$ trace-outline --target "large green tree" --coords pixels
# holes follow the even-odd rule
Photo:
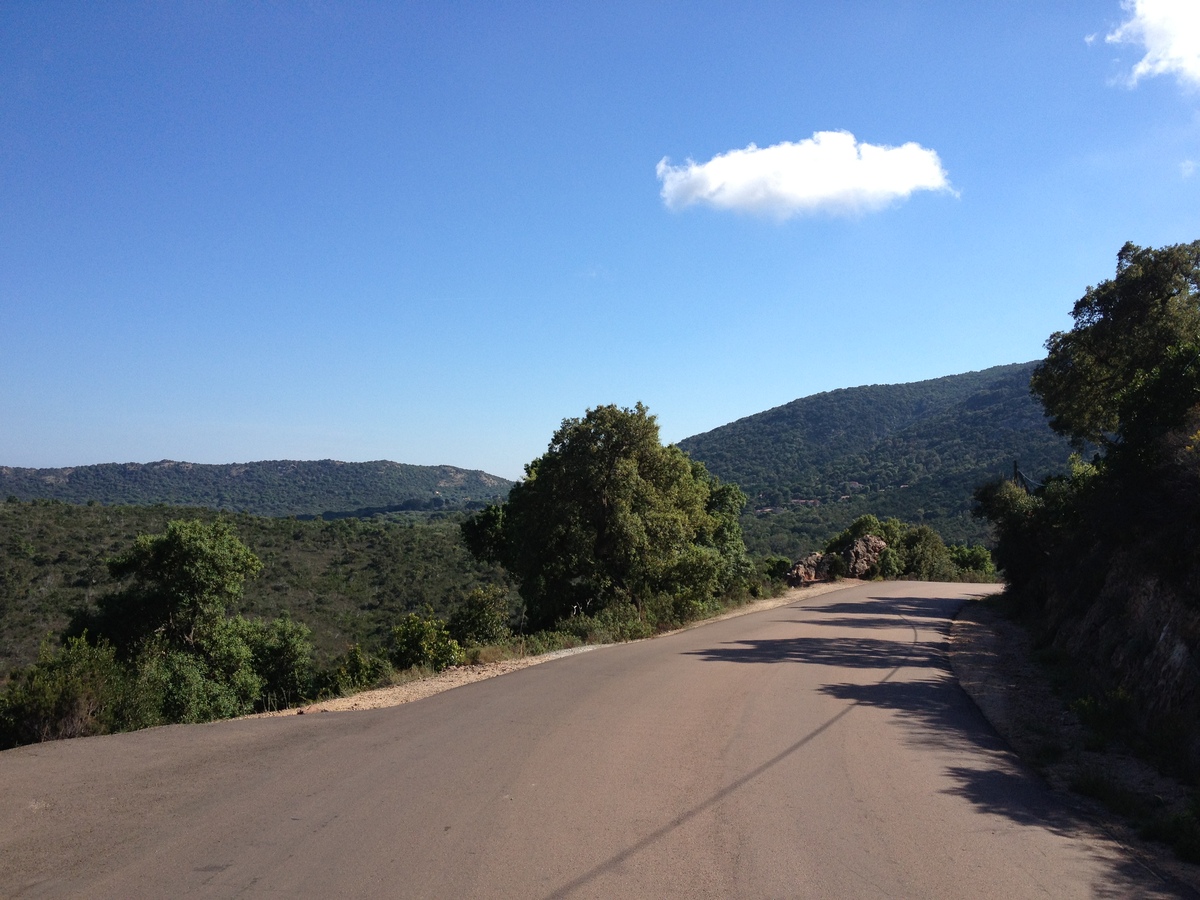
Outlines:
[[[1053,426],[1079,444],[1092,443],[1101,451],[1091,464],[1075,458],[1069,477],[1054,478],[1031,495],[1014,485],[992,484],[979,491],[980,511],[995,525],[999,542],[997,553],[1011,584],[1031,596],[1071,595],[1086,605],[1113,558],[1128,553],[1154,575],[1184,578],[1192,566],[1200,566],[1200,511],[1196,499],[1200,494],[1200,241],[1151,249],[1127,243],[1118,254],[1116,277],[1089,288],[1073,308],[1074,328],[1049,336],[1047,358],[1036,370],[1031,387],[1041,400]]]
[[[1053,428],[1082,446],[1086,442],[1108,448],[1124,439],[1153,432],[1157,423],[1165,428],[1175,427],[1187,409],[1197,401],[1191,390],[1197,384],[1195,347],[1200,341],[1200,241],[1154,249],[1126,243],[1118,253],[1116,276],[1088,289],[1072,310],[1074,325],[1070,331],[1053,333],[1046,343],[1048,356],[1034,372],[1030,388],[1041,400]]]
[[[153,634],[173,648],[191,650],[204,643],[224,622],[228,608],[241,600],[245,578],[256,576],[262,564],[225,521],[176,520],[169,523],[164,534],[141,534],[129,550],[107,562],[110,575],[116,580],[129,582],[121,589],[102,598],[99,603],[100,616],[92,628],[110,639],[123,651],[132,650]]]
[[[547,627],[575,613],[591,614],[624,603],[641,609],[646,602],[666,599],[683,612],[741,587],[750,571],[738,519],[746,498],[735,485],[720,483],[676,446],[662,446],[656,420],[640,402],[633,410],[609,405],[589,410],[583,418],[565,420],[551,440],[547,453],[526,466],[526,478],[514,487],[504,505],[490,507],[466,522],[462,529],[467,545],[477,557],[502,564],[516,578],[532,627]]]
[[[308,628],[285,618],[268,622],[228,616],[241,600],[244,581],[260,572],[261,562],[224,521],[181,520],[169,522],[164,533],[139,535],[130,550],[108,561],[109,574],[123,585],[100,599],[95,612],[80,613],[69,631],[114,646],[118,655],[129,665],[150,721],[189,722],[232,716],[250,711],[256,702],[279,704],[293,702],[307,693],[311,676],[311,647]]]

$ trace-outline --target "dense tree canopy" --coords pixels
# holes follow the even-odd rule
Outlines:
[[[1055,428],[1079,443],[1092,442],[1100,451],[1091,462],[1075,456],[1068,475],[1051,479],[1030,493],[1021,484],[995,483],[977,492],[980,510],[994,526],[998,539],[997,556],[1015,593],[1035,606],[1053,605],[1060,615],[1072,615],[1093,603],[1115,562],[1167,582],[1186,585],[1200,573],[1200,296],[1200,241],[1154,249],[1127,244],[1119,252],[1116,277],[1089,288],[1073,308],[1074,328],[1050,336],[1047,359],[1037,369],[1032,384]]]
[[[1197,426],[1200,422],[1200,245],[1200,241],[1154,249],[1127,244],[1119,251],[1116,277],[1089,288],[1073,308],[1074,327],[1047,339],[1048,357],[1037,369],[1031,383],[1054,427],[1077,443],[1091,442],[1101,451],[1091,463],[1076,457],[1067,476],[1052,479],[1032,494],[1013,484],[995,483],[977,492],[981,512],[993,523],[999,540],[997,555],[1012,585],[1032,597],[1061,590],[1052,584],[1095,587],[1107,561],[1122,549],[1170,556],[1172,567],[1184,572],[1188,560],[1196,559],[1197,495],[1200,484]],[[1091,558],[1086,573],[1075,571],[1081,560]]]
[[[124,589],[111,593],[99,601],[100,616],[93,626],[123,649],[131,648],[152,635],[159,635],[169,646],[192,649],[224,621],[228,609],[240,600],[245,580],[259,573],[262,563],[238,538],[228,523],[220,520],[209,523],[196,520],[170,521],[164,534],[138,536],[132,548],[108,562],[109,574],[116,580],[132,579]]]
[[[1024,483],[995,482],[976,493],[980,510],[993,525],[998,539],[997,560],[1004,569],[1011,596],[1021,601],[1048,640],[1078,659],[1095,683],[1096,696],[1119,690],[1130,715],[1125,724],[1141,733],[1137,740],[1160,748],[1171,766],[1200,773],[1200,720],[1197,611],[1200,579],[1200,241],[1151,250],[1126,243],[1119,253],[1116,277],[1088,290],[1074,307],[1074,328],[1050,336],[1047,356],[1032,383],[1056,429],[1078,443],[1091,442],[1099,451],[1090,461],[1075,455],[1068,475],[1052,478],[1031,491]]]
[[[566,419],[551,440],[547,453],[526,466],[526,477],[513,488],[505,505],[488,508],[462,526],[467,545],[477,557],[501,563],[518,581],[532,627],[548,626],[575,613],[594,614],[607,607],[665,599],[682,607],[697,605],[739,588],[750,571],[738,519],[745,497],[735,485],[721,484],[675,446],[662,446],[655,417],[640,403],[633,409],[604,406],[589,410],[582,419]]]
[[[1048,357],[1034,372],[1031,389],[1042,401],[1053,428],[1082,446],[1083,441],[1105,446],[1130,435],[1121,433],[1136,422],[1141,434],[1153,429],[1154,421],[1171,428],[1194,402],[1196,346],[1200,341],[1200,245],[1200,241],[1157,249],[1143,248],[1127,242],[1119,252],[1116,277],[1089,288],[1073,308],[1074,328],[1052,334],[1047,342]]]
[[[1068,441],[1048,427],[1041,405],[1030,394],[1030,378],[1036,363],[1022,363],[908,384],[863,386],[809,396],[680,441],[680,447],[721,480],[738,484],[752,499],[741,521],[748,552],[755,554],[780,553],[796,559],[814,551],[864,513],[931,525],[948,541],[974,543],[986,537],[986,527],[970,515],[970,496],[977,484],[1011,470],[1014,458],[1036,478],[1064,468],[1070,451]]]

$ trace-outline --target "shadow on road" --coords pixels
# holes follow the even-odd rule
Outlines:
[[[801,607],[804,611],[823,614],[844,614],[852,617],[848,622],[877,616],[886,616],[894,628],[897,616],[907,619],[931,619],[947,621],[961,604],[961,600],[912,596],[908,597],[871,597],[864,601],[831,603],[826,605]]]
[[[828,684],[817,689],[822,693],[857,706],[882,709],[896,714],[908,740],[918,746],[934,750],[1003,753],[1008,747],[962,690],[947,669],[930,677],[924,675],[918,680],[895,680],[866,684],[842,683]]]
[[[890,669],[899,666],[928,667],[944,667],[945,663],[936,652],[923,650],[922,645],[903,641],[848,637],[812,638],[811,637],[738,641],[703,650],[685,652],[709,662],[755,663],[759,664],[789,662],[851,668],[871,668]]]
[[[787,620],[807,627],[875,630],[911,627],[911,641],[851,636],[746,640],[688,653],[704,661],[767,664],[786,662],[857,669],[889,670],[879,681],[869,684],[839,683],[823,685],[818,691],[848,703],[841,712],[804,740],[802,744],[860,706],[892,711],[905,727],[908,739],[925,748],[948,751],[985,751],[982,759],[995,761],[993,767],[948,766],[945,771],[953,785],[943,792],[966,800],[981,812],[1002,817],[1020,826],[1040,827],[1067,838],[1096,829],[1085,811],[1050,791],[1040,779],[1017,760],[951,674],[944,641],[959,602],[915,597],[873,598],[866,602],[836,603],[818,607],[791,607],[804,616]],[[1104,883],[1091,886],[1094,897],[1154,896],[1159,897],[1198,897],[1189,887],[1148,870],[1142,862],[1125,853],[1117,860],[1097,849],[1093,851],[1110,873]],[[921,640],[932,631],[936,633],[936,641]],[[1147,875],[1155,887],[1146,895]],[[744,779],[761,774],[761,768]]]

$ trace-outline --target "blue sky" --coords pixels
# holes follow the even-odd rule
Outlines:
[[[1111,276],[1124,241],[1154,246],[1200,239],[1200,26],[1195,2],[852,2],[796,4],[4,3],[0,17],[0,464],[39,467],[169,458],[203,462],[327,458],[458,465],[516,478],[561,421],[598,404],[646,402],[670,442],[815,392],[862,384],[911,381],[1037,358],[1086,286]]]

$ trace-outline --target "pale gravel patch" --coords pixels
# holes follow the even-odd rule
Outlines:
[[[366,691],[346,697],[334,698],[297,708],[257,714],[243,718],[260,718],[313,713],[387,708],[423,699],[453,688],[503,675],[556,659],[613,645],[609,644],[594,644],[554,651],[544,654],[477,665],[453,667],[431,676],[397,685]],[[789,589],[779,596],[749,603],[712,618],[692,623],[683,628],[647,639],[653,639],[715,622],[784,606],[806,599],[865,583],[853,578],[833,583],[824,583]]]

